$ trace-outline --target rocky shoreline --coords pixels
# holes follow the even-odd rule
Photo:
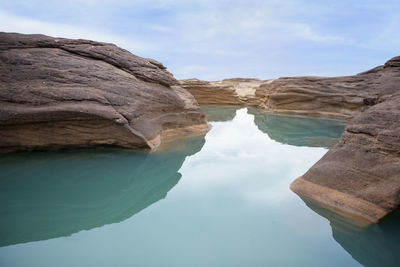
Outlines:
[[[224,99],[223,104],[238,104],[257,107],[275,113],[342,119],[349,122],[339,142],[319,161],[306,173],[292,183],[291,189],[302,197],[339,212],[371,222],[376,222],[396,209],[400,203],[400,57],[394,57],[383,65],[353,76],[335,77],[286,77],[273,80],[260,80],[234,79],[212,82],[208,82],[192,79],[180,81],[181,85],[195,96],[200,104],[218,104],[217,99]]]
[[[24,150],[51,149],[108,145],[131,148],[136,147],[152,148],[158,146],[163,136],[195,131],[206,131],[209,127],[205,117],[193,96],[180,87],[178,83],[162,64],[154,60],[139,57],[112,44],[83,40],[75,40],[37,35],[28,35],[12,33],[0,33],[0,152],[6,152]]]
[[[396,57],[373,69],[353,76],[335,77],[290,77],[268,80],[238,78],[212,82],[190,79],[178,81],[157,61],[136,56],[112,44],[83,40],[75,40],[37,35],[27,35],[12,33],[0,33],[0,152],[27,150],[85,147],[108,145],[131,148],[141,147],[148,148],[157,147],[163,139],[184,133],[205,132],[210,128],[199,104],[238,105],[257,107],[268,112],[341,119],[347,120],[348,124],[338,144],[331,148],[327,154],[302,176],[292,183],[291,189],[307,201],[313,201],[341,213],[376,222],[396,209],[400,203],[400,57]]]

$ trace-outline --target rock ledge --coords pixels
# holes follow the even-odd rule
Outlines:
[[[0,33],[0,152],[37,149],[52,149],[70,147],[85,147],[99,145],[112,145],[126,147],[143,147],[152,148],[158,145],[164,133],[178,134],[185,130],[205,131],[209,127],[204,115],[192,95],[182,88],[162,64],[152,59],[141,58],[112,44],[83,40],[75,40],[38,35],[28,35],[13,33]]]

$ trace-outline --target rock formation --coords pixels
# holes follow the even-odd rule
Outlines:
[[[373,72],[352,76],[328,78],[320,77],[304,77],[280,78],[267,83],[262,84],[256,93],[256,97],[261,100],[260,106],[269,110],[283,113],[347,119],[352,118],[366,107],[376,103],[378,95],[376,88],[377,83],[380,76],[378,72]]]
[[[368,71],[352,76],[326,78],[322,77],[302,77],[284,78],[262,81],[255,81],[252,85],[256,92],[245,98],[241,97],[234,88],[243,88],[249,84],[240,86],[242,79],[233,79],[234,85],[220,85],[227,84],[225,80],[218,82],[206,82],[195,80],[187,80],[181,81],[182,86],[197,96],[200,104],[217,104],[220,99],[223,104],[240,104],[255,105],[269,112],[350,120],[338,144],[334,147],[304,175],[291,184],[291,189],[304,198],[314,201],[342,213],[362,218],[372,222],[376,222],[387,214],[395,210],[400,203],[400,57],[395,57],[384,64]]]
[[[360,95],[369,97],[364,99],[360,108],[361,113],[356,115],[354,119],[349,122],[339,143],[335,146],[305,174],[290,185],[292,190],[302,196],[318,202],[335,210],[357,216],[375,222],[396,209],[400,202],[400,56],[388,61],[385,65],[356,76],[366,77],[370,75],[376,79],[366,79],[365,90],[368,94],[363,91]],[[355,96],[359,90],[354,90]],[[359,84],[357,88],[363,88]]]
[[[162,136],[180,133],[184,131],[203,130],[208,128],[207,122],[196,101],[190,93],[180,87],[178,83],[162,64],[154,60],[138,57],[112,44],[91,41],[54,38],[42,35],[27,35],[11,33],[0,33],[0,152],[35,149],[46,149],[100,145],[113,145],[125,147],[146,147],[151,148],[158,145]]]
[[[398,59],[394,58],[383,66],[379,66],[373,69],[353,76],[333,77],[316,77],[312,76],[298,77],[284,77],[276,79],[265,80],[237,78],[211,82],[192,79],[180,80],[181,86],[191,92],[198,102],[203,105],[218,104],[257,106],[270,112],[349,120],[367,108],[378,103],[382,96],[392,94],[395,88]],[[393,75],[392,70],[395,70]]]
[[[245,79],[230,79],[214,82],[209,82],[192,79],[177,82],[161,63],[150,59],[141,58],[111,44],[82,40],[73,40],[36,35],[0,33],[0,152],[8,151],[101,145],[114,145],[126,147],[155,147],[163,136],[189,131],[209,129],[206,120],[191,92],[200,104],[221,104],[258,106],[270,112],[344,119],[350,120],[339,142],[305,174],[292,183],[291,189],[304,198],[313,201],[340,212],[375,222],[394,210],[400,203],[400,57],[395,57],[383,65],[357,75],[331,78],[319,77],[298,77],[269,80]],[[227,117],[232,112],[228,108]]]
[[[224,79],[226,80],[212,82],[193,79],[180,80],[180,85],[191,93],[200,104],[205,104],[209,105],[215,104],[238,105],[257,105],[256,90],[263,82],[263,81],[256,79],[237,78],[235,79]]]

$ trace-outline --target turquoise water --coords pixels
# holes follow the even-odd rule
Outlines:
[[[17,153],[0,157],[0,266],[221,266],[397,266],[399,262],[400,231],[398,230],[399,214],[394,214],[380,224],[365,228],[358,227],[348,220],[302,200],[289,189],[290,183],[317,162],[337,140],[344,128],[342,123],[330,120],[297,118],[264,114],[252,109],[248,110],[234,107],[206,107],[205,111],[209,116],[213,127],[205,137],[190,137],[168,144],[154,152],[136,152],[107,149],[49,152]]]

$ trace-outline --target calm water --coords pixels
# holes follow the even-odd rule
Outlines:
[[[19,153],[0,157],[0,266],[243,266],[398,266],[400,246],[399,213],[394,214],[378,225],[362,228],[343,218],[302,200],[289,190],[289,184],[319,160],[340,135],[344,126],[338,121],[297,118],[262,114],[255,110],[238,109],[234,107],[205,107],[214,128],[204,137],[193,137],[169,144],[157,151],[149,153],[112,150],[90,150],[51,152]]]

